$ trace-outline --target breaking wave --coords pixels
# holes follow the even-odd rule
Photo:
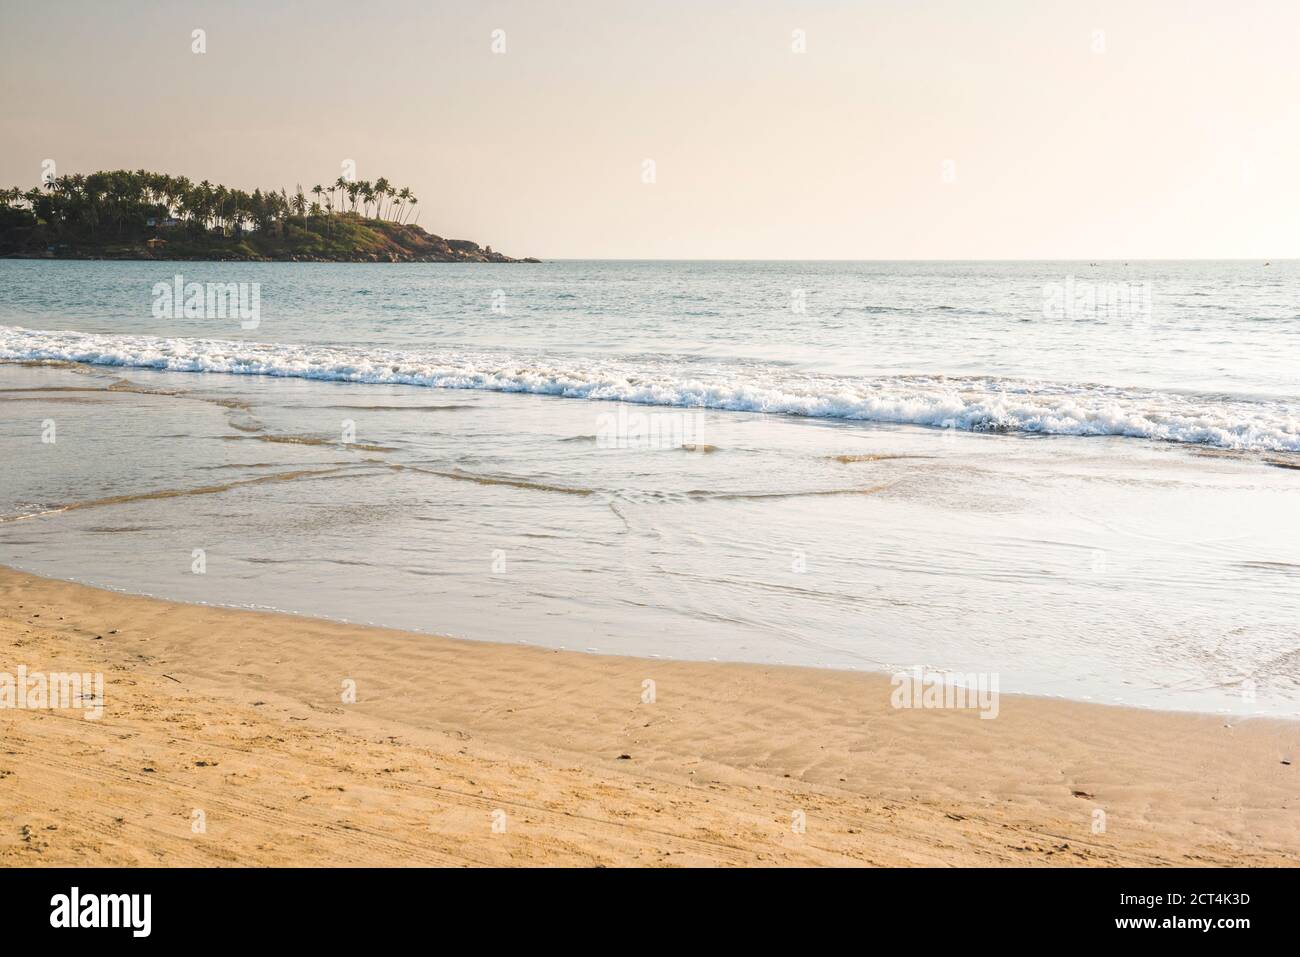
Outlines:
[[[1245,451],[1300,452],[1300,404],[1282,401],[992,377],[900,376],[842,378],[792,374],[774,366],[715,367],[685,373],[680,364],[664,361],[519,356],[490,352],[405,350],[317,345],[253,343],[207,339],[39,331],[0,325],[0,359],[15,361],[49,360],[178,372],[204,372],[544,395],[676,407],[904,424],[975,431],[1087,436],[1124,436]]]

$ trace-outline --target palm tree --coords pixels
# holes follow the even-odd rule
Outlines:
[[[212,186],[209,181],[205,180],[197,186],[197,207],[196,211],[198,215],[200,224],[206,229],[210,214],[211,204]]]
[[[400,224],[405,202],[410,198],[411,194],[409,187],[404,187],[395,193],[396,201],[394,204],[397,208],[394,220]]]
[[[218,185],[214,191],[214,200],[215,216],[217,227],[224,233],[226,224],[225,207],[229,197],[229,193],[227,189],[224,185]]]
[[[385,177],[381,177],[375,181],[374,191],[378,201],[376,209],[376,218],[382,218],[382,200],[390,194],[391,188],[389,181]]]
[[[398,204],[398,218],[397,222],[402,222],[402,215],[406,211],[407,203],[411,202],[411,187],[407,186],[403,186],[398,192]]]
[[[300,217],[303,229],[309,229],[309,218],[325,217],[326,231],[332,235],[332,216],[348,212],[401,225],[418,222],[417,199],[408,186],[397,190],[387,178],[369,181],[347,181],[341,176],[330,186],[317,184],[306,193],[300,184],[291,197],[286,189],[248,192],[203,180],[196,185],[186,178],[144,171],[115,170],[60,176],[26,191],[18,187],[0,188],[0,207],[26,209],[49,235],[76,237],[80,233],[98,236],[98,226],[116,223],[118,235],[143,233],[148,220],[176,215],[197,235],[210,231],[241,236],[249,226],[264,231],[274,223]]]

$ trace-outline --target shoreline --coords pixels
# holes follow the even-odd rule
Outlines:
[[[1224,454],[1202,457],[1127,439],[1036,441],[905,427],[791,425],[772,416],[733,412],[708,416],[709,454],[617,455],[597,452],[603,428],[634,407],[517,393],[434,393],[396,386],[354,386],[277,377],[139,371],[55,361],[4,364],[9,447],[26,467],[15,474],[5,535],[7,564],[32,573],[159,598],[497,641],[681,660],[730,661],[893,672],[923,663],[961,673],[997,673],[1003,692],[1167,710],[1295,719],[1294,670],[1281,654],[1287,647],[1287,592],[1258,608],[1253,601],[1295,562],[1293,543],[1256,521],[1249,548],[1213,548],[1205,556],[1240,584],[1241,611],[1265,629],[1231,660],[1216,656],[1212,639],[1244,623],[1224,601],[1217,610],[1182,577],[1178,560],[1188,547],[1174,521],[1146,522],[1164,511],[1170,487],[1223,490],[1213,511],[1287,514],[1295,474]],[[484,546],[473,509],[444,510],[452,502],[520,510],[492,541],[527,562],[480,578],[463,559]],[[383,532],[329,542],[306,516],[327,501],[383,523]],[[571,554],[562,537],[535,537],[539,525],[563,525],[628,551]],[[196,543],[224,554],[220,575],[196,577],[164,555],[186,556]],[[949,598],[925,593],[926,583],[951,572],[957,585],[991,574],[1003,583]],[[652,485],[685,498],[667,508],[641,508],[642,461],[662,471]],[[802,540],[817,560],[812,577],[795,577],[781,551],[785,540]],[[874,527],[872,549],[841,550],[843,516]],[[1159,624],[1175,596],[1208,617],[1186,629]],[[664,542],[687,560],[688,579],[662,575],[654,553]],[[357,415],[363,440],[352,450],[331,429],[340,415]],[[30,445],[46,415],[59,421],[60,445]],[[458,462],[469,432],[494,461]],[[437,610],[421,600],[432,575],[447,574]],[[382,511],[395,490],[410,496],[412,511]],[[1260,682],[1257,704],[1235,680],[1244,674]],[[212,530],[191,519],[196,511],[224,517]],[[1133,528],[1158,533],[1151,547],[1126,535]],[[395,563],[390,541],[404,541],[414,550]],[[288,537],[263,537],[260,513]],[[1093,521],[1092,514],[1124,515],[1114,528]],[[1148,579],[1170,589],[1163,600],[1146,593]],[[511,430],[527,431],[537,441],[514,446]],[[1110,557],[1102,574],[1090,565],[1099,550]],[[161,454],[177,464],[162,471],[148,465]],[[668,539],[625,534],[629,523]],[[998,594],[1020,609],[1005,619]],[[728,526],[739,515],[747,528],[738,538]],[[1195,532],[1214,540],[1235,527]],[[647,569],[619,581],[619,567]],[[1053,534],[1042,537],[1039,516],[1047,516]],[[707,548],[688,552],[702,531]],[[515,602],[520,587],[540,594]],[[113,453],[108,469],[90,463]],[[794,473],[772,467],[800,461]],[[1102,601],[1103,582],[1118,590]]]
[[[100,261],[105,262],[201,262],[224,263],[290,263],[341,264],[454,264],[471,263],[494,264],[541,264],[546,262],[535,257],[511,258],[496,253],[497,258],[485,259],[451,259],[427,257],[405,257],[383,258],[373,255],[350,258],[337,257],[333,258],[304,255],[290,255],[281,257],[263,256],[178,256],[158,255],[142,251],[137,255],[103,255],[87,253],[0,253],[0,259],[37,261],[74,262]]]
[[[896,675],[913,673],[920,665],[894,671],[855,666],[845,667],[711,657],[703,658],[640,655],[589,648],[556,647],[525,641],[506,641],[488,638],[472,638],[449,632],[426,631],[394,625],[361,621],[270,606],[258,606],[189,600],[139,592],[105,583],[39,573],[16,565],[0,564],[0,575],[11,573],[37,580],[64,584],[121,597],[216,611],[287,618],[295,621],[327,625],[367,632],[374,631],[401,635],[411,639],[425,639],[514,650],[518,649],[587,657],[610,657],[654,665],[660,663],[733,666],[744,668],[774,669],[859,675],[888,682]],[[1113,708],[1140,713],[1213,719],[1232,722],[1261,720],[1296,725],[1297,749],[1300,753],[1300,712],[1272,713],[1181,708],[1116,700],[1104,700],[1030,691],[1007,691],[993,689],[994,696],[1023,698],[1031,701],[1071,703],[1087,707]],[[49,512],[9,520],[19,522],[41,518]],[[923,669],[927,675],[949,672],[935,669]],[[970,685],[971,696],[979,690]],[[960,674],[956,677],[975,677]]]
[[[104,673],[105,713],[94,722],[71,710],[0,710],[8,745],[0,760],[0,863],[9,866],[70,864],[247,865],[1045,865],[1300,864],[1300,818],[1295,814],[1300,726],[1291,721],[1151,710],[1003,694],[997,719],[981,720],[977,711],[893,709],[888,675],[796,667],[633,658],[463,640],[275,613],[176,603],[43,578],[0,566],[0,642],[13,669]],[[355,682],[356,703],[341,701],[347,680]]]

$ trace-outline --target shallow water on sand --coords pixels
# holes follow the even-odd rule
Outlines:
[[[1001,689],[1169,708],[1300,714],[1300,475],[1289,458],[1111,437],[1016,435],[731,412],[660,409],[541,396],[267,377],[13,363],[0,365],[0,561],[34,572],[183,600],[275,609],[461,636],[609,653],[888,670],[921,666],[999,675]],[[677,442],[654,448],[618,446],[653,414]],[[52,420],[56,441],[40,440]]]

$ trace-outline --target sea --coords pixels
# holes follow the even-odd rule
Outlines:
[[[1300,261],[915,262],[563,261],[532,264],[346,264],[0,260],[0,564],[63,579],[188,602],[279,611],[457,637],[644,658],[734,661],[893,673],[921,667],[963,678],[996,675],[1001,691],[1161,709],[1300,716]]]

